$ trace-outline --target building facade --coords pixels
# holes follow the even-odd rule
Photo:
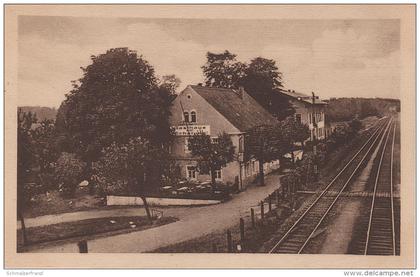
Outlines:
[[[188,148],[188,139],[193,135],[200,132],[207,134],[213,139],[217,139],[218,135],[224,132],[229,135],[235,148],[235,159],[216,172],[216,180],[226,183],[229,182],[233,183],[238,182],[240,188],[244,188],[247,184],[257,176],[259,170],[258,161],[252,160],[244,163],[243,156],[245,150],[244,137],[246,131],[256,126],[277,123],[277,120],[273,117],[250,96],[242,89],[237,90],[188,85],[174,100],[171,109],[170,123],[175,133],[175,138],[170,150],[172,156],[176,161],[181,170],[181,176],[186,179],[195,180],[202,182],[211,180],[211,176],[201,174],[197,169],[197,159],[192,156]],[[279,166],[278,162],[273,162],[264,164],[265,172],[269,172]]]
[[[289,98],[291,104],[295,110],[295,118],[303,124],[308,125],[309,129],[311,133],[310,140],[319,139],[325,139],[328,133],[328,128],[326,122],[325,114],[327,103],[319,99],[319,97],[315,96],[314,97],[299,93],[293,90],[282,90],[281,92]]]

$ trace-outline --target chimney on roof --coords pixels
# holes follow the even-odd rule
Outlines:
[[[203,85],[203,83],[197,83],[199,84],[197,85],[202,87]]]

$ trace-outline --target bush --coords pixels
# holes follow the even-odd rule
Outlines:
[[[361,121],[357,119],[353,119],[349,124],[349,127],[352,134],[356,134],[357,133],[361,130],[362,126],[362,125]]]
[[[316,156],[315,158],[319,165],[322,165],[324,162],[326,158],[328,151],[328,147],[327,143],[321,142],[319,144],[318,142],[316,149],[317,149]]]
[[[75,193],[77,187],[79,183],[82,179],[82,176],[86,166],[86,164],[78,159],[75,154],[63,152],[58,159],[54,166],[54,170],[56,179],[59,185],[59,191],[66,197],[73,197]]]
[[[179,165],[174,161],[170,159],[163,167],[161,179],[161,185],[162,187],[167,186],[173,186],[177,185],[182,178],[181,175],[181,169]]]

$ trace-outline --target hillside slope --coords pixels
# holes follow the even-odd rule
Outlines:
[[[327,101],[329,104],[326,113],[327,118],[330,122],[345,121],[349,121],[355,117],[364,118],[368,116],[383,116],[393,111],[400,111],[400,101],[396,99],[368,98],[333,98]]]

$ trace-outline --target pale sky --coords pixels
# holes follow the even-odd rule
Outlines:
[[[180,90],[189,84],[196,84],[203,81],[201,66],[206,62],[206,51],[217,52],[227,50],[238,55],[238,60],[248,62],[255,57],[261,56],[265,58],[274,59],[283,75],[285,88],[309,94],[313,91],[322,98],[339,97],[375,97],[400,98],[400,29],[399,20],[271,20],[169,19],[99,18],[27,16],[19,16],[18,106],[34,105],[58,107],[71,88],[71,81],[80,78],[82,74],[81,68],[91,63],[90,56],[105,53],[107,49],[119,47],[128,47],[142,55],[155,69],[158,76],[174,74],[182,80]]]

